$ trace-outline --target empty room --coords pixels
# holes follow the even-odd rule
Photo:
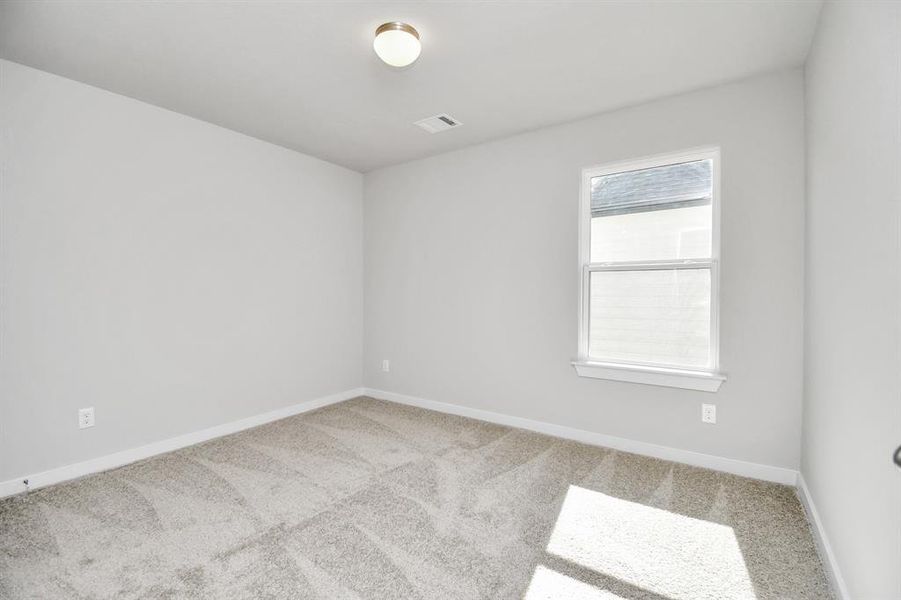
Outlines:
[[[862,0],[404,1],[0,0],[0,599],[645,600],[901,600],[901,2]]]

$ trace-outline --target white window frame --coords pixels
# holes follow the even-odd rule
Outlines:
[[[701,148],[590,167],[582,170],[579,218],[579,265],[581,286],[579,320],[578,359],[572,362],[579,376],[713,392],[717,391],[726,378],[719,370],[719,341],[720,301],[719,297],[721,160],[719,147]],[[710,337],[711,364],[708,368],[692,369],[676,365],[647,364],[638,362],[600,362],[589,358],[590,273],[598,271],[634,270],[652,270],[656,269],[709,269],[711,278]],[[596,263],[590,263],[591,213],[590,195],[592,178],[619,173],[699,160],[712,160],[712,205],[711,255],[709,259],[668,260]]]

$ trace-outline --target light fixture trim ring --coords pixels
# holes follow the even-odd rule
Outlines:
[[[412,26],[403,22],[395,21],[393,22],[387,22],[381,25],[376,29],[375,36],[377,37],[382,33],[389,31],[402,31],[411,35],[420,41],[420,37],[418,31]]]

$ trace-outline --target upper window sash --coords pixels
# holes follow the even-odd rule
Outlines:
[[[580,196],[579,227],[579,255],[580,265],[591,264],[591,180],[596,177],[654,168],[669,164],[678,164],[702,160],[712,160],[711,196],[712,214],[711,249],[709,259],[718,261],[720,248],[720,208],[719,204],[721,172],[719,147],[704,147],[677,153],[657,155],[635,160],[626,160],[582,169],[582,190]],[[655,261],[637,261],[642,263]]]

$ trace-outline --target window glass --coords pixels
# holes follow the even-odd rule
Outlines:
[[[589,358],[599,361],[694,367],[704,367],[710,365],[711,283],[711,272],[709,268],[692,268],[688,269],[595,271],[590,273],[590,302],[588,344]]]
[[[710,257],[712,234],[712,160],[701,160],[593,177],[590,180],[591,208],[590,249],[590,263],[632,261],[673,260]]]

